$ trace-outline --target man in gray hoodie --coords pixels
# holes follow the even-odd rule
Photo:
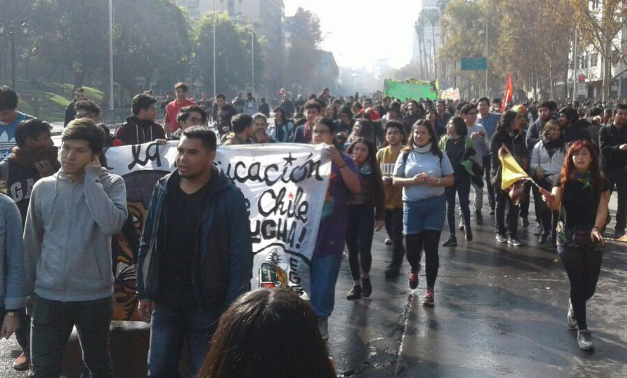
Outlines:
[[[33,189],[24,232],[24,246],[28,294],[33,296],[31,347],[33,372],[35,377],[58,377],[66,344],[74,326],[78,332],[85,362],[93,378],[113,376],[108,345],[109,326],[113,312],[113,283],[111,249],[111,238],[120,231],[127,218],[126,188],[122,178],[109,173],[101,167],[98,157],[103,148],[105,132],[92,121],[84,118],[70,122],[62,136],[61,170],[52,176],[43,178],[36,183]]]

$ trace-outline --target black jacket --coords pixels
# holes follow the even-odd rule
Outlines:
[[[588,128],[588,123],[584,121],[578,121],[573,125],[569,127],[562,128],[562,133],[564,141],[569,144],[577,140],[586,140],[591,141],[591,137]]]
[[[196,230],[196,247],[191,274],[194,294],[201,310],[217,306],[224,309],[241,294],[249,290],[253,264],[252,237],[245,199],[242,193],[217,166],[213,166],[213,174],[207,192],[206,207],[202,220]],[[168,185],[178,185],[179,176],[176,170],[159,180],[155,187],[144,226],[136,268],[137,274],[137,291],[140,299],[154,299],[160,296],[160,259],[163,255],[166,244],[167,230],[166,198]],[[169,183],[170,179],[176,182]]]
[[[612,125],[609,124],[602,127],[599,132],[599,145],[601,153],[601,158],[604,170],[610,172],[623,171],[626,166],[627,168],[627,152],[620,149],[621,144],[627,144],[627,125],[619,129]]]

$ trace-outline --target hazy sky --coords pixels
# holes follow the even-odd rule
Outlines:
[[[418,17],[422,0],[319,0],[315,1],[295,0],[284,0],[286,16],[292,16],[299,6],[318,15],[320,19],[322,31],[325,38],[322,44],[322,48],[333,52],[338,65],[348,67],[370,67],[379,59],[388,59],[391,66],[397,68],[407,64],[411,58],[412,48],[413,24]]]

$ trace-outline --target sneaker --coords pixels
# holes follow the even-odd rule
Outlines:
[[[434,300],[434,292],[433,288],[427,288],[424,295],[423,305],[426,306],[430,307],[434,307],[435,303]]]
[[[458,226],[459,230],[464,230],[465,226],[462,219],[461,221],[460,219],[459,228]]]
[[[471,229],[470,228],[466,231],[465,235],[465,239],[467,242],[471,242],[473,239],[473,234]]]
[[[386,238],[384,242],[386,246],[387,245],[392,245],[392,243],[391,239],[387,238]]]
[[[457,241],[455,236],[450,236],[442,245],[442,246],[447,247],[452,247],[457,245]]]
[[[529,222],[528,217],[524,216],[526,217],[522,217],[522,226],[523,228],[527,228],[529,226]]]
[[[578,345],[581,349],[586,351],[590,351],[594,349],[591,332],[587,330],[579,330],[577,339]]]
[[[489,215],[494,215],[495,213],[495,208],[491,207],[489,213]]]
[[[18,371],[24,371],[28,370],[30,366],[30,362],[27,357],[25,353],[22,353],[21,355],[14,359],[13,364],[13,368]]]
[[[541,244],[541,245],[546,243],[550,235],[543,233],[539,236],[538,243]]]
[[[483,217],[481,211],[477,211],[476,214],[476,224],[478,225],[482,225],[483,221]]]
[[[410,271],[409,282],[409,288],[413,290],[417,288],[419,283],[418,273],[411,273]]]
[[[357,285],[356,285],[346,294],[347,300],[353,300],[360,299],[362,296],[362,290],[361,286]]]
[[[617,228],[616,230],[615,228],[614,239],[618,239],[621,238],[626,235],[625,231],[626,230]]]
[[[388,278],[398,277],[400,274],[400,266],[392,264],[389,264],[385,271],[385,276]]]
[[[574,310],[573,309],[571,300],[569,299],[568,309],[567,318],[567,325],[572,329],[576,329],[578,324],[574,314]]]
[[[363,297],[367,297],[366,298],[370,296],[372,292],[372,288],[370,278],[363,278],[361,279],[363,290],[362,288],[362,293]]]
[[[507,240],[507,242],[509,245],[518,246],[522,246],[522,242],[515,237],[509,237]]]
[[[328,318],[318,318],[318,329],[323,340],[328,340],[329,336],[328,327]]]
[[[536,225],[533,233],[536,237],[537,236],[541,235],[544,231],[543,226],[538,222],[536,222]]]
[[[496,236],[496,238],[497,242],[502,243],[507,243],[508,241],[507,237],[503,235],[497,233]]]

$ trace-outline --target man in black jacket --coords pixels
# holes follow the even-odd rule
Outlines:
[[[68,123],[75,119],[76,112],[75,105],[78,102],[82,101],[86,99],[85,94],[85,90],[82,88],[78,88],[75,92],[74,98],[73,102],[68,105],[66,109],[65,114],[64,127],[66,127]]]
[[[587,122],[580,122],[579,116],[576,110],[571,107],[565,107],[559,110],[559,123],[562,130],[562,135],[565,142],[569,144],[577,140],[586,140],[591,141],[590,133],[587,127]]]
[[[610,182],[612,189],[615,185],[618,195],[618,210],[616,216],[615,237],[619,238],[625,235],[625,231],[627,218],[627,105],[623,104],[618,104],[614,107],[613,114],[613,123],[602,127],[599,133],[599,141],[604,173]]]
[[[148,360],[149,376],[155,378],[178,377],[178,367],[183,340],[187,339],[190,376],[197,376],[206,356],[208,345],[220,315],[238,295],[249,290],[253,263],[252,240],[246,202],[242,193],[213,162],[216,154],[216,135],[211,129],[201,126],[194,126],[183,131],[176,158],[177,170],[161,179],[155,187],[144,227],[137,265],[137,290],[140,301],[140,315],[151,322],[150,346]]]

